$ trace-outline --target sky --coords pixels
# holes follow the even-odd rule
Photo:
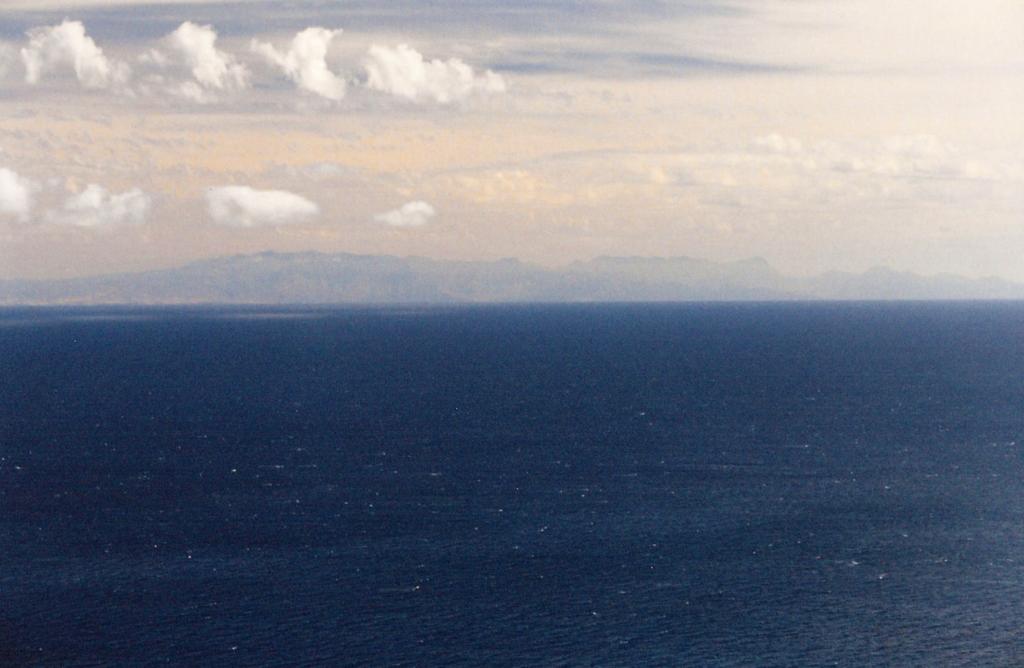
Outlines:
[[[322,251],[482,260],[510,257],[553,266],[603,255],[686,256],[722,261],[762,256],[782,272],[798,275],[886,266],[899,270],[1024,279],[1024,3],[1019,0],[527,0],[511,3],[494,0],[233,0],[5,0],[0,8],[0,278],[48,279],[170,267],[201,258],[262,251]]]

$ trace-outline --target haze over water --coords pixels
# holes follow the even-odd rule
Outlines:
[[[1019,632],[1024,596],[1024,465],[1024,305],[882,303],[241,310],[237,309],[5,310],[0,319],[0,662],[13,664],[462,665],[1011,665],[1024,660]]]

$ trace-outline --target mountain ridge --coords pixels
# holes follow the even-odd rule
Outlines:
[[[488,261],[439,260],[417,256],[371,255],[309,251],[290,253],[268,251],[192,261],[174,268],[66,279],[0,281],[0,305],[203,304],[334,304],[661,301],[898,300],[1024,299],[1024,285],[995,278],[974,279],[948,274],[924,276],[877,266],[861,273],[831,271],[808,277],[785,276],[760,256],[725,263],[690,257],[601,256],[552,269],[510,258]]]

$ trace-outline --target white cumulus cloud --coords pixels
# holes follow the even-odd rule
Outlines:
[[[196,82],[205,88],[221,91],[245,89],[248,85],[250,75],[248,69],[231,55],[216,47],[217,33],[211,26],[194,24],[186,21],[167,37],[167,43],[185,62]],[[159,51],[149,53],[147,57],[154,62],[159,62],[162,55]]]
[[[125,83],[131,72],[126,64],[108,58],[97,44],[87,34],[82,22],[65,20],[61,24],[34,28],[28,31],[29,44],[21,50],[21,58],[25,68],[25,81],[30,84],[37,84],[44,75],[69,66],[73,70],[78,81],[85,87],[101,89]]]
[[[83,191],[68,198],[61,209],[50,212],[47,217],[50,222],[94,229],[128,225],[139,225],[145,222],[151,206],[151,198],[138,188],[118,194],[108,192],[105,188],[96,184],[89,184]]]
[[[404,44],[393,48],[374,44],[369,50],[364,64],[367,74],[367,84],[369,88],[410,100],[430,100],[442,104],[461,101],[476,93],[498,93],[506,91],[505,83],[501,76],[489,70],[480,75],[476,74],[471,66],[456,58],[445,60],[426,60],[419,52]]]
[[[302,222],[311,218],[319,213],[319,205],[299,195],[290,192],[278,190],[259,190],[246,186],[223,186],[209,189],[206,194],[208,212],[215,223],[235,227],[247,227],[276,226]]]
[[[311,92],[333,101],[341,100],[346,94],[346,82],[330,70],[326,62],[327,53],[333,38],[342,32],[341,30],[330,30],[320,27],[310,27],[295,35],[288,50],[283,53],[269,43],[252,40],[251,49],[280,70],[301,89]]]
[[[27,220],[32,207],[33,192],[38,188],[34,182],[19,175],[15,172],[6,168],[0,168],[0,215],[12,216],[23,223]]]
[[[378,221],[394,227],[417,227],[425,225],[437,215],[433,206],[422,200],[409,202],[394,210],[379,214],[373,217]]]

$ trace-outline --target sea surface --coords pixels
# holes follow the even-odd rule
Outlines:
[[[323,309],[9,309],[0,311],[0,665],[482,666],[1024,666],[1024,303],[854,304],[618,305]]]

